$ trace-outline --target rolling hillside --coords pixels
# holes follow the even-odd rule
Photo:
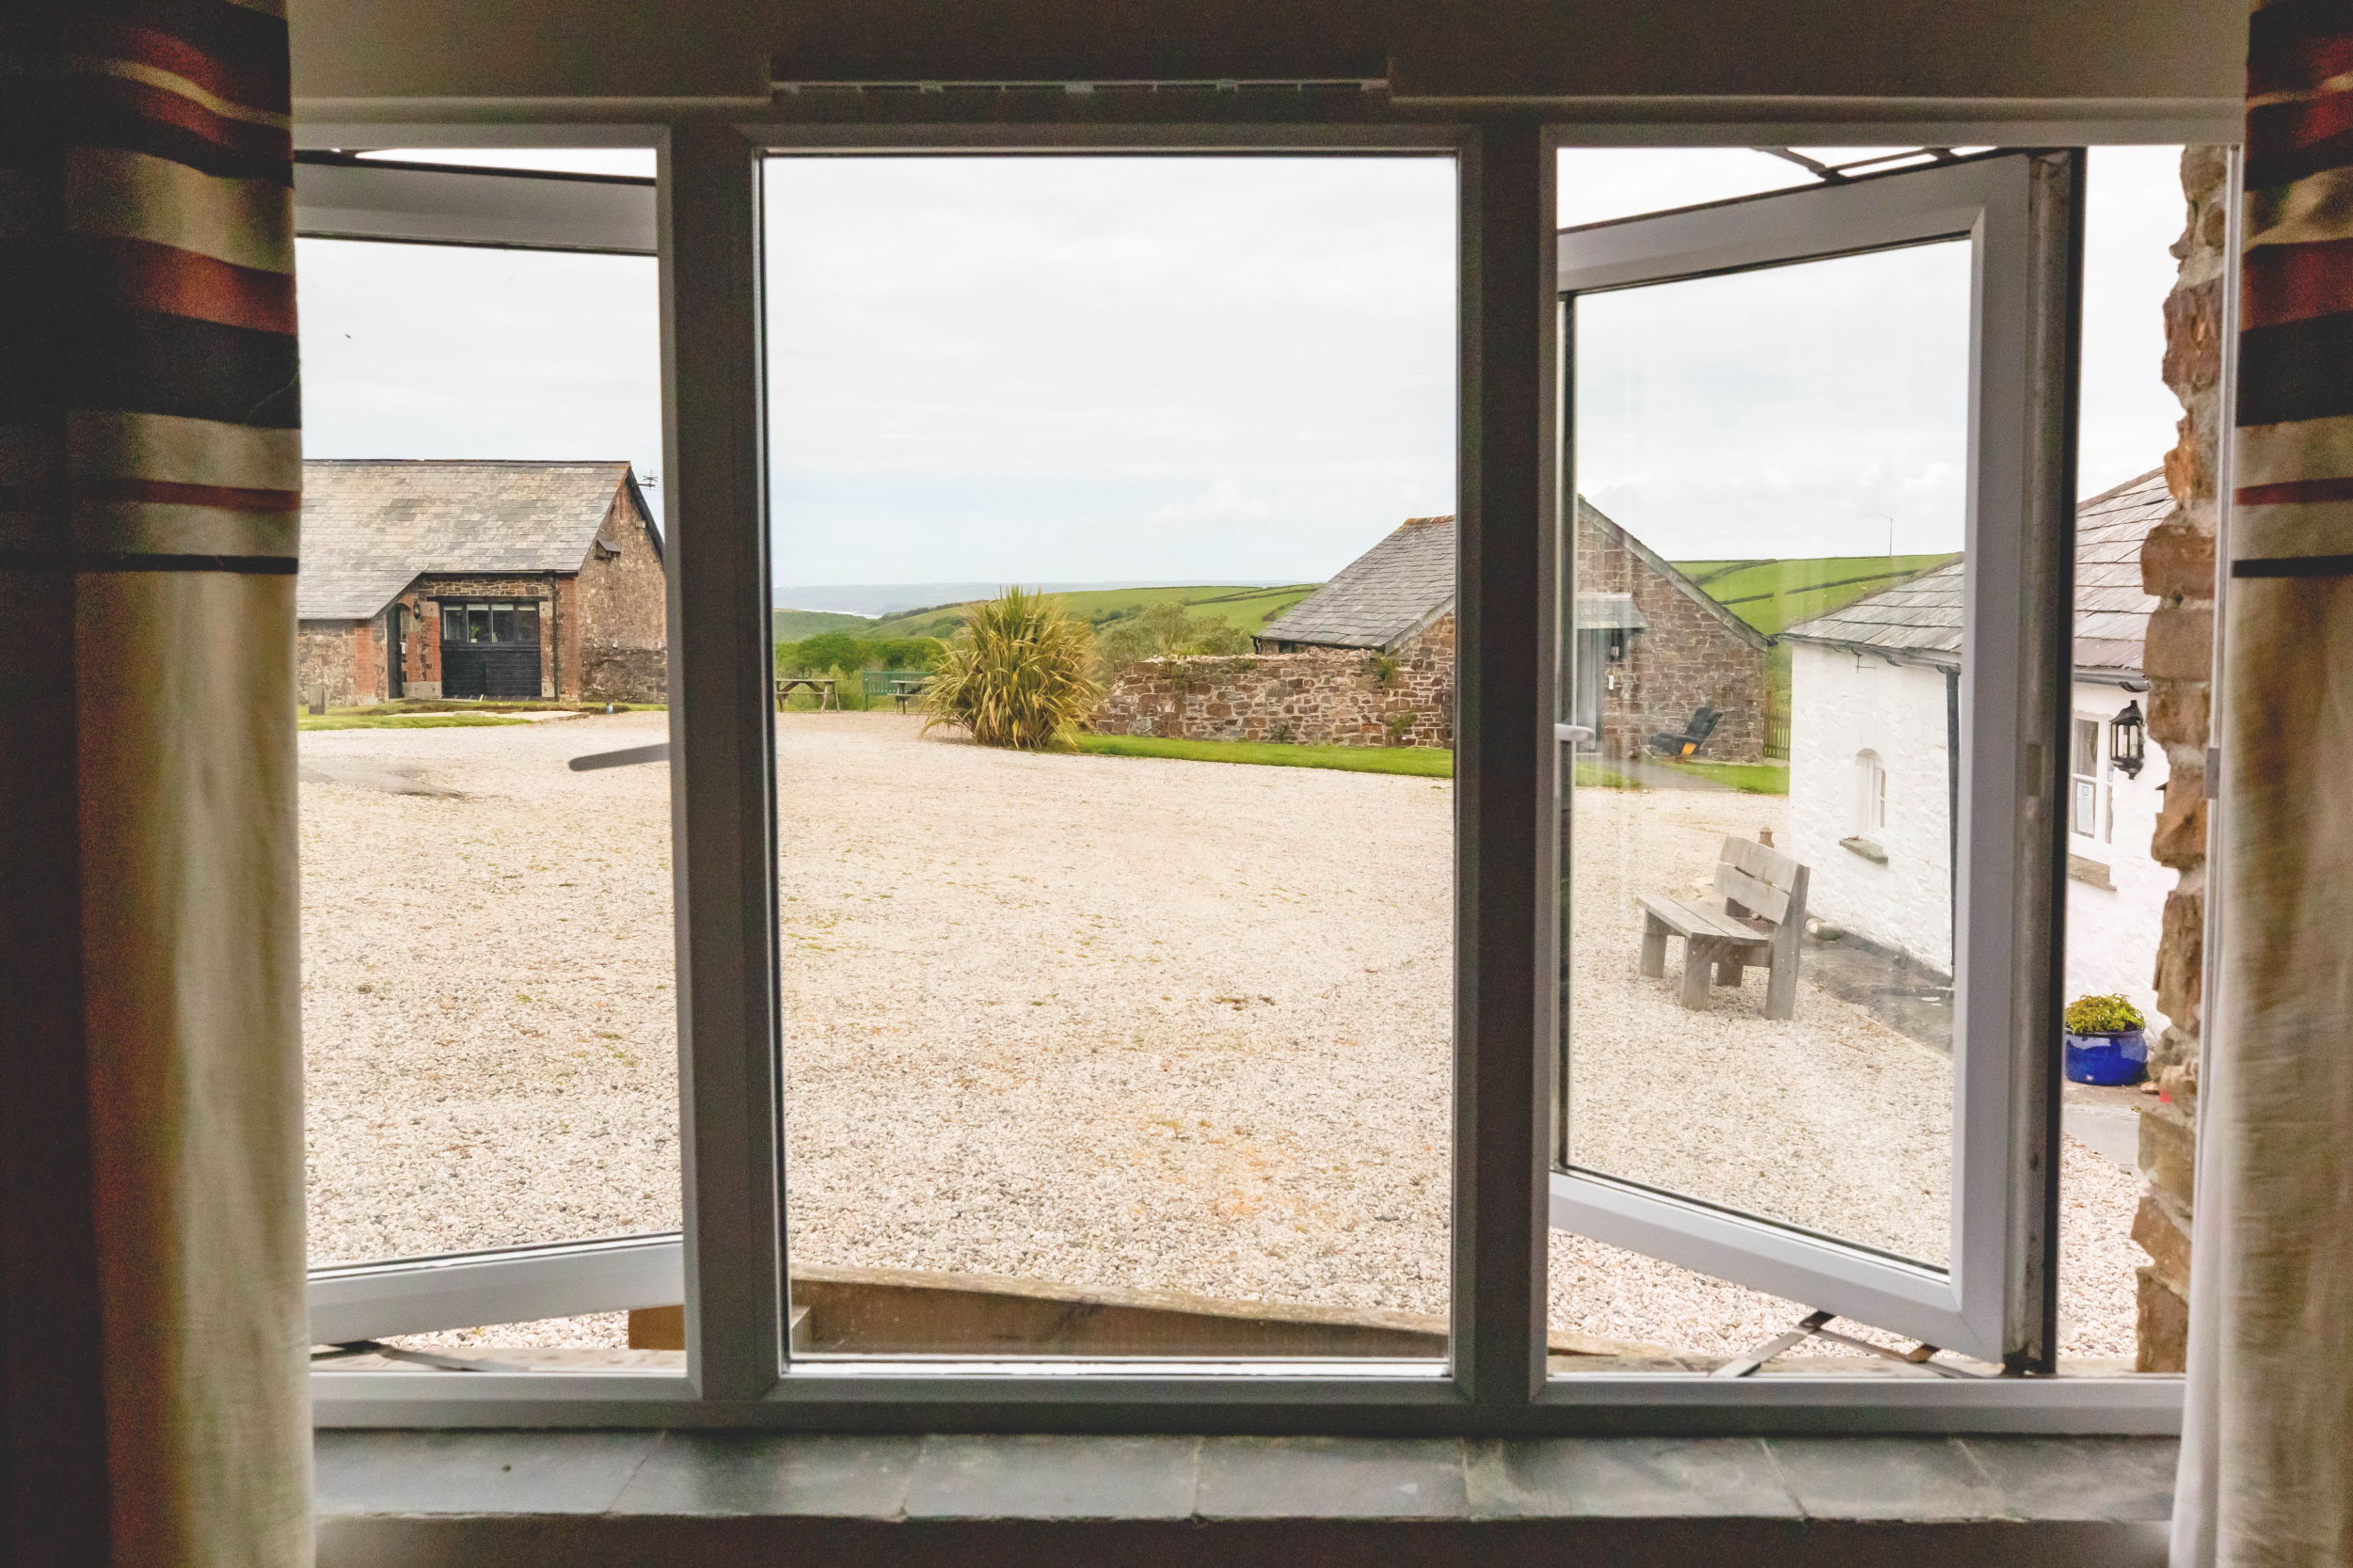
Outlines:
[[[1732,561],[1687,561],[1673,563],[1709,594],[1761,632],[1773,636],[1790,625],[1826,612],[1960,558],[1955,554],[1912,555]]]
[[[1245,632],[1253,632],[1318,586],[1312,583],[1266,588],[1218,586],[1134,588],[1068,592],[1057,595],[1078,616],[1099,626],[1134,613],[1148,605],[1172,600],[1184,604],[1194,616],[1220,619]],[[916,636],[949,637],[962,624],[965,604],[929,607],[848,627],[857,635],[882,638]]]
[[[778,610],[771,612],[773,641],[796,641],[828,631],[848,631],[855,635],[877,624],[867,617],[841,612],[792,610]]]

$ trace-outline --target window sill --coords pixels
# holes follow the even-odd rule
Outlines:
[[[1839,840],[1840,847],[1848,851],[1874,863],[1882,865],[1887,864],[1889,860],[1887,852],[1876,843],[1860,837],[1850,837]]]
[[[376,1561],[598,1564],[708,1561],[741,1551],[829,1550],[866,1562],[939,1560],[955,1547],[942,1527],[989,1522],[993,1537],[1022,1530],[1037,1563],[1103,1560],[1126,1548],[1169,1561],[1236,1562],[1253,1548],[1294,1562],[1310,1528],[1331,1533],[1411,1520],[1420,1544],[1450,1526],[1466,1550],[1513,1544],[1719,1546],[1749,1564],[1815,1561],[1830,1537],[1925,1526],[1972,1561],[2159,1562],[2177,1449],[2172,1438],[1909,1437],[1582,1437],[1514,1440],[1144,1436],[825,1436],[710,1433],[337,1431],[316,1439],[321,1568]],[[1887,1561],[1903,1560],[1905,1536],[1887,1541]]]
[[[2067,859],[2067,876],[2070,880],[2110,891],[2115,889],[2111,869],[2107,863],[2088,857],[2070,853]]]

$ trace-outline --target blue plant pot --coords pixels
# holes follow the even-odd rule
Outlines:
[[[2063,1068],[2066,1078],[2076,1083],[2105,1086],[2126,1085],[2139,1082],[2145,1075],[2148,1052],[2143,1030],[2136,1029],[2121,1033],[2082,1035],[2070,1032],[2064,1034]]]

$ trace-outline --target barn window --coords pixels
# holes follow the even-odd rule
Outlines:
[[[1879,755],[1874,750],[1867,749],[1857,753],[1855,764],[1857,789],[1856,831],[1859,836],[1868,837],[1884,829],[1887,821],[1887,772]]]
[[[2077,715],[2073,720],[2071,755],[2070,831],[2076,835],[2105,841],[2111,835],[2110,787],[2104,764],[2104,723],[2099,718]]]

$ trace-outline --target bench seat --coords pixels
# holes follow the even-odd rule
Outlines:
[[[1803,931],[1808,875],[1805,867],[1769,847],[1727,837],[1717,869],[1714,888],[1725,897],[1722,908],[1662,895],[1638,895],[1645,921],[1639,972],[1646,977],[1663,978],[1668,938],[1678,937],[1684,941],[1684,963],[1677,1001],[1686,1008],[1704,1008],[1709,984],[1738,986],[1750,964],[1770,971],[1765,1016],[1778,1021],[1793,1018],[1799,942]]]

